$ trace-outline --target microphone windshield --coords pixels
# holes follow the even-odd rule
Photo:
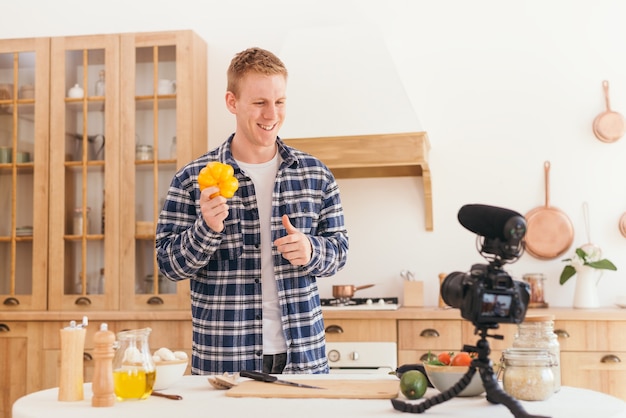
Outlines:
[[[508,241],[512,238],[519,240],[523,237],[526,231],[526,223],[524,217],[517,212],[508,209],[485,205],[477,204],[469,204],[463,206],[458,213],[458,221],[468,230],[486,238],[493,239],[497,238],[503,241]]]

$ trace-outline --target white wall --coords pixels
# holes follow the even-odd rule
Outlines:
[[[233,130],[233,119],[224,109],[225,70],[233,54],[253,44],[279,52],[284,48],[287,35],[301,29],[352,25],[371,28],[387,47],[388,55],[376,52],[366,58],[392,60],[405,94],[397,100],[410,103],[422,128],[428,132],[431,142],[435,231],[425,232],[421,182],[416,178],[340,180],[351,239],[351,253],[347,267],[335,277],[320,284],[322,296],[330,296],[332,284],[377,284],[356,296],[397,296],[401,290],[400,270],[411,269],[425,282],[426,303],[436,305],[439,273],[470,269],[471,264],[482,261],[475,248],[474,236],[456,221],[457,210],[465,203],[482,203],[507,207],[523,213],[544,204],[544,160],[551,160],[551,204],[567,212],[576,230],[575,246],[587,242],[581,203],[589,202],[591,217],[591,237],[618,267],[618,272],[605,274],[600,283],[602,303],[610,306],[617,294],[626,294],[626,239],[619,234],[618,219],[626,209],[624,182],[626,178],[626,138],[608,145],[594,138],[591,127],[594,117],[605,109],[601,81],[610,80],[612,109],[626,114],[626,3],[619,0],[542,1],[462,0],[393,0],[239,1],[145,0],[73,1],[23,0],[4,3],[0,38],[12,38],[181,29],[193,29],[209,43],[209,145],[216,146]],[[377,91],[366,101],[346,95],[329,95],[327,102],[308,102],[305,95],[291,95],[285,134],[291,129],[293,136],[316,136],[315,127],[344,134],[345,127],[340,118],[326,119],[338,107],[344,111],[378,106],[389,99],[370,86],[380,80],[360,79],[362,72],[355,66],[351,74],[368,92]],[[533,271],[547,274],[546,299],[552,306],[571,306],[574,280],[561,287],[557,279],[563,264],[560,260],[540,261],[526,254],[507,271],[518,277]],[[310,71],[296,74],[314,80],[320,66],[329,66],[322,54],[287,64]],[[355,47],[366,50],[372,39],[353,40]],[[304,117],[303,127],[289,125],[291,115],[297,121]],[[311,83],[325,83],[327,76]]]

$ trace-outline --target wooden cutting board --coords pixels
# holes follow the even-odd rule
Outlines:
[[[399,385],[399,380],[304,380],[288,379],[290,381],[318,386],[326,389],[317,389],[294,387],[278,384],[247,380],[226,391],[226,396],[232,397],[290,398],[340,398],[363,399],[390,399],[398,397]]]

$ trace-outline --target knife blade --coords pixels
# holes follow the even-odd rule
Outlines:
[[[288,381],[279,379],[276,375],[273,375],[266,373],[254,371],[240,371],[239,376],[250,378],[254,380],[268,383],[272,383],[286,385],[296,387],[316,389],[327,389],[321,387]]]

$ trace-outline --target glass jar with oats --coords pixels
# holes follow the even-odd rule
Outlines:
[[[558,392],[561,387],[560,354],[560,346],[557,335],[554,332],[554,315],[527,315],[522,323],[518,324],[518,330],[512,344],[512,348],[522,348],[545,349],[551,354],[552,366],[554,377],[554,391]]]
[[[503,351],[503,388],[506,393],[519,400],[532,401],[540,401],[547,400],[554,392],[554,377],[552,365],[552,357],[548,350],[543,349],[511,348]]]

